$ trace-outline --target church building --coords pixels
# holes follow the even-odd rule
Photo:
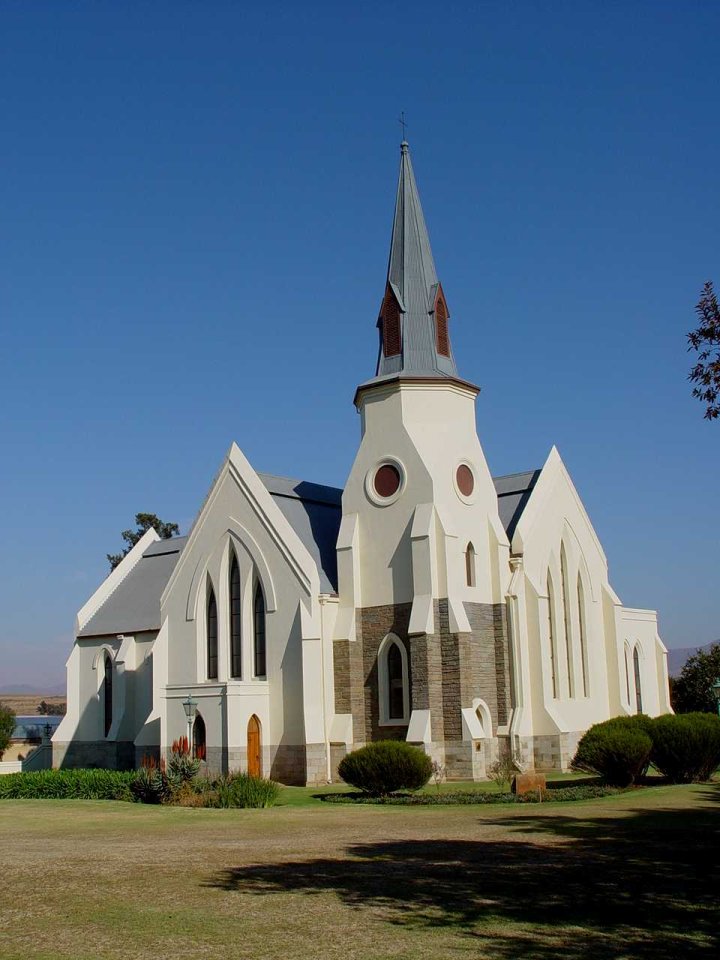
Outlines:
[[[616,715],[669,713],[666,650],[658,634],[656,612],[625,607],[610,585],[606,555],[556,448],[541,467],[502,477],[491,476],[476,429],[475,401],[480,389],[460,376],[452,348],[449,305],[435,269],[407,143],[403,141],[387,278],[379,314],[379,357],[375,375],[358,386],[353,400],[360,416],[360,444],[344,489],[258,473],[233,442],[188,535],[166,540],[149,530],[77,613],[74,647],[67,662],[68,711],[52,740],[55,766],[134,767],[145,757],[166,754],[174,740],[191,730],[194,747],[212,770],[247,770],[288,783],[320,784],[334,779],[343,754],[373,740],[395,738],[418,745],[445,768],[450,779],[481,779],[500,753],[511,752],[527,770],[567,770],[579,738],[590,725]]]

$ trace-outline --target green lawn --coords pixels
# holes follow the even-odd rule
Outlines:
[[[329,805],[312,799],[312,791],[284,789],[282,807],[246,811],[169,808],[91,801],[4,801],[0,803],[2,883],[0,902],[0,957],[35,960],[101,960],[175,958],[271,960],[432,960],[484,958],[545,960],[633,958],[680,960],[717,956],[720,784],[698,786],[654,787],[587,802],[497,807],[401,807]]]

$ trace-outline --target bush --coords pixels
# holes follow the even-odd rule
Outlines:
[[[0,761],[5,751],[8,747],[15,727],[16,719],[15,712],[9,707],[0,702]]]
[[[350,753],[343,758],[338,768],[339,776],[347,783],[372,796],[383,797],[400,790],[418,790],[428,782],[432,773],[432,761],[423,751],[402,741],[378,741]]]
[[[0,799],[72,799],[117,800],[129,801],[131,797],[131,785],[135,773],[102,769],[63,769],[18,773],[0,776]]]
[[[627,717],[612,719],[592,726],[580,740],[572,765],[574,769],[598,774],[610,785],[624,787],[636,782],[647,768],[652,748],[652,740],[644,728],[647,719],[641,720],[635,717]]]
[[[278,784],[273,781],[241,772],[232,772],[218,778],[212,782],[212,789],[208,794],[207,806],[214,806],[224,808],[265,808],[273,806],[276,802],[280,792]]]
[[[688,713],[677,715],[663,715],[653,720],[651,729],[652,745],[651,761],[660,772],[674,783],[700,782],[709,780],[720,764],[720,717],[707,713]]]
[[[157,804],[167,801],[171,794],[170,784],[162,768],[152,759],[144,760],[142,766],[134,772],[130,787],[132,797],[135,801],[148,804]]]
[[[528,804],[553,801],[566,802],[595,799],[620,793],[620,788],[609,786],[582,785],[564,787],[538,792],[533,791],[519,796],[511,793],[498,793],[487,791],[467,791],[388,796],[383,798],[373,797],[367,794],[336,793],[323,795],[322,801],[337,804],[378,804],[422,806],[441,805]]]

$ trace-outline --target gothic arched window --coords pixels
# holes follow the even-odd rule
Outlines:
[[[230,613],[230,632],[231,666],[230,674],[232,678],[240,678],[242,673],[241,626],[241,594],[239,564],[233,550],[229,579]]]
[[[206,760],[206,729],[204,720],[200,713],[197,713],[193,724],[192,733],[192,752],[194,757],[200,760]]]
[[[208,679],[213,680],[218,679],[218,631],[217,606],[214,591],[209,583],[209,590],[207,603],[206,620],[207,642],[207,671]]]
[[[448,328],[448,313],[446,304],[442,295],[438,295],[435,306],[436,346],[437,351],[441,356],[450,357],[450,350]]]
[[[635,688],[636,712],[639,714],[643,712],[640,665],[640,657],[638,645],[636,645],[633,651],[633,661]]]
[[[104,736],[107,738],[111,729],[113,716],[113,664],[110,656],[106,653],[104,659],[103,701],[104,709]]]
[[[468,543],[465,553],[466,581],[467,586],[474,587],[476,582],[475,575],[475,552],[472,543]]]
[[[256,587],[254,598],[253,618],[254,628],[254,675],[258,678],[265,678],[266,674],[266,619],[264,593],[259,582]]]
[[[380,723],[384,725],[409,723],[409,691],[407,653],[405,647],[397,637],[389,635],[381,645],[378,656],[378,684]]]
[[[547,581],[548,605],[548,626],[550,661],[552,688],[552,694],[553,698],[557,698],[558,694],[557,681],[557,648],[556,650],[557,638],[555,624],[555,612],[554,607],[555,599],[551,573],[548,570]]]
[[[400,319],[400,309],[392,289],[388,284],[381,308],[381,322],[383,349],[384,356],[388,357],[400,354],[401,350]]]
[[[567,569],[567,559],[564,544],[561,544],[560,559],[561,572],[560,576],[564,626],[565,646],[568,687],[568,694],[570,698],[575,698],[574,658],[572,628],[570,608]]]
[[[588,673],[587,629],[584,590],[580,573],[578,573],[577,586],[577,593],[579,613],[579,634],[583,689],[583,696],[589,696]]]

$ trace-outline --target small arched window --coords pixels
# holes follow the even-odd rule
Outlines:
[[[230,568],[229,586],[230,606],[230,630],[231,652],[231,678],[240,678],[242,673],[241,624],[241,596],[239,567],[236,555],[232,551],[232,560]]]
[[[107,738],[111,729],[113,716],[113,664],[110,656],[106,653],[104,660],[103,698],[104,712],[104,736]]]
[[[215,680],[218,678],[218,633],[217,606],[214,591],[209,584],[209,590],[207,604],[207,621],[206,625],[207,633],[207,671],[208,679]]]
[[[577,594],[579,614],[579,633],[583,691],[583,697],[589,696],[588,675],[587,627],[586,619],[585,600],[584,590],[580,573],[578,573],[577,586]]]
[[[465,553],[466,581],[467,586],[474,587],[476,582],[475,571],[475,563],[476,561],[474,548],[472,543],[468,543]]]
[[[443,297],[440,293],[436,299],[435,308],[436,348],[439,355],[447,357],[450,357],[450,350],[448,328],[448,313],[446,304]]]
[[[381,725],[404,724],[409,723],[409,695],[407,651],[399,639],[391,635],[380,646],[378,661],[378,688],[380,711],[380,721]]]
[[[201,714],[197,713],[193,724],[192,733],[192,751],[195,758],[202,760],[206,760],[206,729],[204,720]]]
[[[258,583],[255,590],[254,601],[254,673],[256,678],[266,678],[266,620],[264,595],[260,584]]]
[[[560,558],[561,574],[561,589],[563,613],[568,689],[569,698],[575,698],[574,657],[572,626],[569,598],[569,589],[567,571],[567,561],[565,547],[561,544]]]
[[[557,639],[555,625],[555,610],[554,612],[555,599],[551,573],[548,570],[547,581],[548,607],[548,627],[550,654],[550,661],[552,688],[552,694],[553,698],[557,698],[558,694],[557,687],[557,652],[556,647]]]
[[[401,350],[400,321],[400,309],[392,289],[388,284],[381,308],[381,325],[384,357],[388,357],[400,354]]]
[[[635,688],[636,712],[639,714],[643,712],[640,664],[640,657],[638,645],[636,645],[633,651],[633,661]]]

